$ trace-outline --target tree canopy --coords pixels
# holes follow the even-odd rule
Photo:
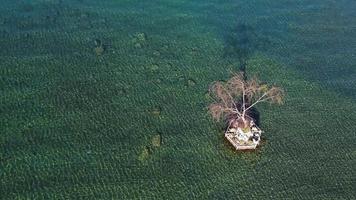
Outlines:
[[[283,102],[284,91],[280,87],[268,85],[262,82],[255,76],[251,79],[245,80],[242,73],[235,73],[229,80],[225,82],[219,81],[214,82],[211,86],[209,91],[215,102],[209,105],[209,111],[214,119],[217,121],[233,116],[237,119],[241,119],[245,122],[247,117],[252,117],[248,115],[248,111],[256,105],[263,102],[267,102],[271,103],[282,104]]]

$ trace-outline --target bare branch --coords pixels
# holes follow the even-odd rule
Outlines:
[[[209,107],[209,111],[212,115],[214,119],[218,121],[222,118],[234,118],[239,119],[239,118],[245,122],[245,118],[248,117],[247,112],[249,110],[257,104],[263,102],[267,102],[281,104],[283,99],[283,95],[284,93],[282,89],[274,86],[270,87],[266,84],[260,82],[257,77],[254,77],[249,80],[244,80],[242,73],[238,73],[233,75],[226,83],[219,82],[215,82],[210,88],[210,92],[214,97],[217,103],[212,103]]]

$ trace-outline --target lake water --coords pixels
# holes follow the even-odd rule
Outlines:
[[[70,0],[2,0],[0,8],[0,190],[3,199],[257,199],[355,199],[356,179],[356,134],[356,1],[346,0],[173,0]],[[207,96],[209,85],[216,80],[225,80],[244,66],[248,76],[259,75],[264,81],[278,84],[286,90],[285,105],[277,107],[266,105],[257,107],[261,115],[261,127],[264,131],[263,145],[255,152],[235,152],[223,138],[223,125],[212,121],[205,108],[211,101]]]

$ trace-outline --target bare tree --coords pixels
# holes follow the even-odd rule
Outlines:
[[[209,106],[209,110],[214,120],[219,121],[224,118],[229,125],[233,122],[238,121],[243,128],[249,125],[249,121],[253,120],[249,113],[253,107],[262,102],[267,102],[281,104],[283,103],[283,99],[284,93],[282,89],[278,87],[274,86],[269,86],[266,84],[264,84],[255,77],[248,80],[245,80],[242,73],[237,73],[232,76],[227,82],[223,82],[219,81],[213,83],[210,88],[210,93],[216,101]]]

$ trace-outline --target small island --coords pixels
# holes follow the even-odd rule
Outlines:
[[[253,111],[256,105],[263,102],[282,104],[283,102],[284,91],[280,87],[267,85],[268,84],[263,83],[256,77],[249,79],[246,78],[243,73],[235,73],[227,82],[218,81],[213,83],[210,88],[210,93],[214,100],[214,102],[209,105],[209,111],[215,121],[225,120],[224,121],[226,127],[225,134],[225,138],[234,146],[236,150],[242,150],[255,149],[260,144],[262,131],[258,126]]]

